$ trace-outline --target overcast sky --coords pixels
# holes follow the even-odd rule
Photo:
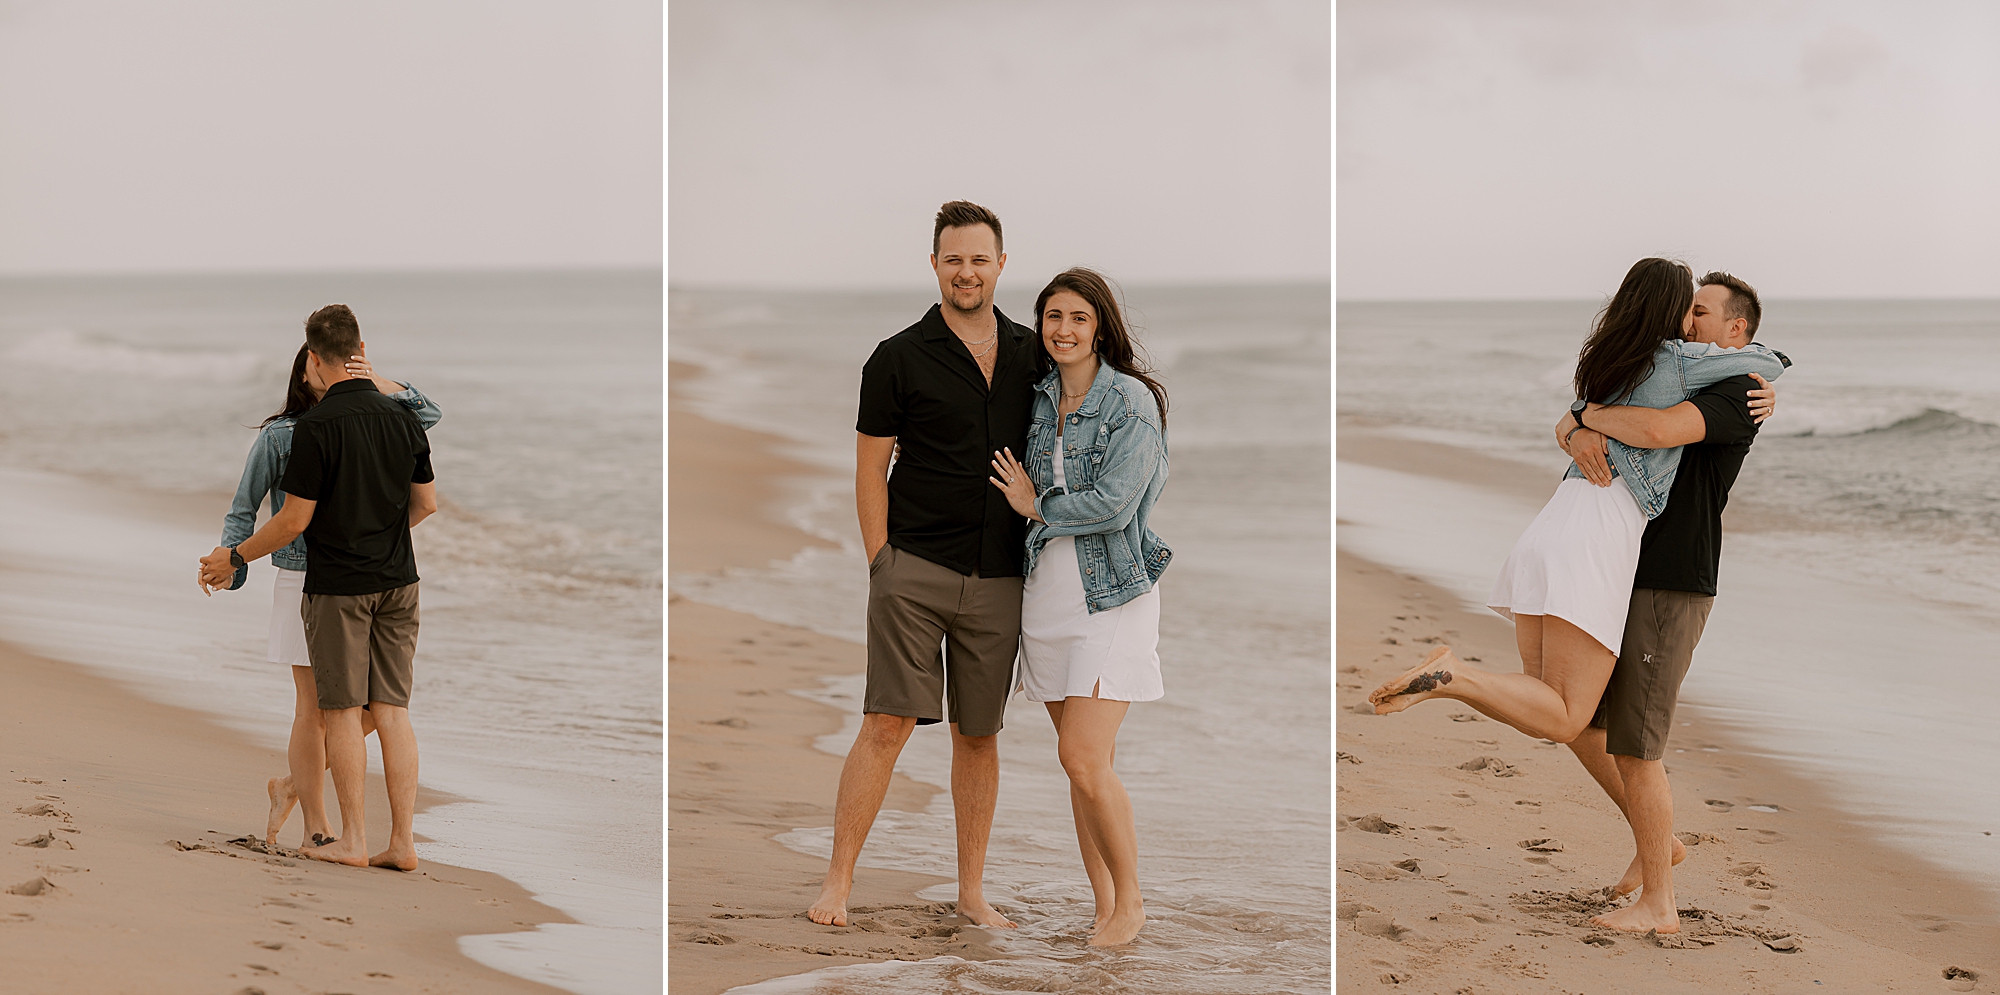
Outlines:
[[[641,0],[285,3],[203,0],[73,3],[51,0],[0,0],[0,272],[656,266],[661,254],[661,16],[658,4]]]
[[[1325,2],[1037,2],[942,4],[920,0],[743,3],[676,0],[669,9],[669,279],[677,285],[935,286],[927,262],[933,217],[942,201],[963,198],[992,207],[1005,226],[1009,278],[1035,281],[1072,264],[1096,265],[1123,282],[1326,279],[1331,267],[1330,9]]]
[[[2000,5],[1987,0],[1874,2],[1598,2],[1594,0],[1340,0],[1338,11],[1338,295],[1343,298],[1595,297],[1610,293],[1634,259],[1653,254],[1680,254],[1698,269],[1728,268],[1773,296],[2000,296]]]

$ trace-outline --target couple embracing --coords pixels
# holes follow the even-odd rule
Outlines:
[[[1633,265],[1581,348],[1573,380],[1577,399],[1556,425],[1556,442],[1574,460],[1552,498],[1517,541],[1487,603],[1515,623],[1522,672],[1496,673],[1466,666],[1446,646],[1370,695],[1377,714],[1391,714],[1433,697],[1456,699],[1531,736],[1566,744],[1629,821],[1637,853],[1622,878],[1608,890],[1616,898],[1639,890],[1638,900],[1592,919],[1601,927],[1637,933],[1678,931],[1671,868],[1685,857],[1685,847],[1672,833],[1672,795],[1662,760],[1681,684],[1716,594],[1722,510],[1758,427],[1776,403],[1773,381],[1791,361],[1754,340],[1762,315],[1756,290],[1728,273],[1711,272],[1698,281],[1681,262],[1651,257]]]
[[[1044,703],[1057,730],[1081,855],[1096,900],[1091,945],[1129,943],[1144,926],[1132,805],[1113,768],[1117,732],[1131,703],[1163,697],[1158,655],[1159,579],[1172,553],[1146,526],[1167,477],[1166,395],[1138,355],[1117,300],[1101,275],[1079,267],[1059,274],[1037,295],[1035,328],[1016,324],[992,306],[1005,261],[999,218],[980,205],[954,200],[936,214],[931,260],[942,299],[920,321],[880,344],[861,371],[855,500],[869,569],[866,688],[862,727],[845,761],[838,788],[832,857],[821,895],[807,914],[816,923],[845,926],[856,860],[887,792],[896,759],[915,726],[950,720],[953,752],[951,787],[957,830],[958,912],[981,926],[1013,926],[983,896],[983,866],[1000,780],[997,739],[1011,692]]]

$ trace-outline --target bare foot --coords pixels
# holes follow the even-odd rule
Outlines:
[[[1612,897],[1622,897],[1640,889],[1643,883],[1643,870],[1639,858],[1635,856],[1618,883],[1611,888]],[[1687,855],[1686,847],[1677,839],[1673,839],[1672,866],[1677,866],[1685,860]]]
[[[392,844],[389,848],[371,858],[368,862],[368,866],[389,868],[401,871],[414,871],[418,866],[418,859],[414,851],[414,844],[410,843],[401,845]]]
[[[1100,927],[1088,942],[1091,947],[1117,946],[1132,941],[1142,929],[1145,921],[1142,904],[1127,910],[1116,912]]]
[[[1663,934],[1678,933],[1678,911],[1670,909],[1663,912],[1652,908],[1643,901],[1625,908],[1619,909],[1591,918],[1590,922],[1601,927],[1621,932],[1641,934],[1652,932]]]
[[[308,858],[358,867],[368,866],[369,861],[365,849],[365,840],[358,838],[341,838],[328,843],[323,846],[302,848],[300,852]]]
[[[1095,936],[1103,929],[1104,925],[1111,917],[1110,911],[1100,911],[1095,915],[1092,923],[1088,931],[1088,935]]]
[[[1400,711],[1418,702],[1437,696],[1436,689],[1451,683],[1454,677],[1454,667],[1458,662],[1448,646],[1438,646],[1419,665],[1377,688],[1369,697],[1377,714],[1389,714]]]
[[[808,911],[808,918],[821,925],[844,926],[848,925],[848,916],[845,904],[851,885],[841,886],[829,881],[824,884],[822,893]]]
[[[1016,925],[980,898],[968,899],[961,897],[957,903],[957,911],[975,924],[983,927],[1012,929]]]
[[[297,796],[292,789],[290,776],[276,777],[267,780],[267,793],[270,803],[265,841],[267,846],[276,846],[276,840],[297,800]]]

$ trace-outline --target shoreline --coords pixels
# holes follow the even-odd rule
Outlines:
[[[1809,775],[1746,748],[1747,739],[1722,715],[1685,702],[1678,711],[1666,760],[1674,789],[1675,831],[1697,841],[1674,877],[1683,933],[1662,943],[1588,926],[1588,916],[1602,909],[1586,893],[1613,881],[1630,859],[1632,842],[1622,818],[1566,749],[1523,736],[1453,701],[1427,702],[1395,716],[1376,717],[1366,705],[1367,691],[1412,665],[1439,640],[1488,670],[1518,668],[1511,625],[1493,613],[1464,606],[1458,596],[1399,570],[1338,550],[1336,826],[1339,980],[1359,986],[1393,979],[1438,991],[1525,992],[1622,988],[1643,971],[1656,991],[1791,990],[1833,977],[1866,990],[1987,990],[2000,966],[2000,902],[1984,890],[1888,843]],[[1545,500],[1556,477],[1527,465],[1437,444],[1388,439],[1351,427],[1340,433],[1340,460],[1454,481],[1516,496]],[[1762,508],[1728,521],[1730,531],[1764,531],[1783,518]],[[1520,843],[1551,836],[1562,850],[1528,851]],[[1475,771],[1461,768],[1485,756],[1502,761]],[[1385,833],[1367,814],[1398,825]],[[1951,968],[1980,976],[1946,978]]]
[[[822,927],[805,918],[804,911],[818,895],[826,861],[789,850],[772,838],[794,828],[829,827],[842,759],[814,748],[815,738],[842,730],[846,714],[791,692],[823,688],[824,678],[852,676],[866,669],[861,645],[688,600],[670,589],[668,596],[668,667],[667,974],[672,991],[711,995],[733,987],[845,964],[953,956],[978,960],[995,956],[976,929],[968,929],[949,904],[922,901],[915,892],[951,879],[863,865],[857,872],[849,927]],[[669,389],[669,575],[760,567],[826,541],[783,524],[776,509],[784,478],[824,472],[779,455],[782,439],[702,419],[675,403]],[[883,808],[921,813],[939,791],[897,773]],[[670,360],[669,384],[700,375],[698,368]]]
[[[295,809],[274,854],[229,842],[246,835],[261,839],[265,816],[264,779],[285,771],[283,750],[263,748],[201,713],[153,701],[112,679],[0,643],[0,681],[14,692],[0,719],[0,753],[6,756],[0,814],[21,844],[0,849],[0,960],[7,964],[10,992],[145,991],[165,981],[213,986],[215,990],[306,991],[334,987],[396,991],[555,993],[561,991],[481,965],[460,952],[460,936],[526,931],[570,919],[499,875],[427,861],[411,874],[325,864],[283,849],[298,830]],[[379,775],[370,775],[368,791],[369,832],[386,840],[388,810]],[[420,787],[418,809],[449,803],[452,797]],[[41,894],[19,894],[45,881]]]

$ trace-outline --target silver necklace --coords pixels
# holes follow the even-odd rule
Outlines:
[[[983,344],[984,348],[977,352],[972,352],[971,355],[976,359],[982,358],[997,345],[997,329],[994,334],[983,340],[979,340],[975,343],[966,343],[962,340],[960,341],[967,346],[969,353],[973,344]]]

